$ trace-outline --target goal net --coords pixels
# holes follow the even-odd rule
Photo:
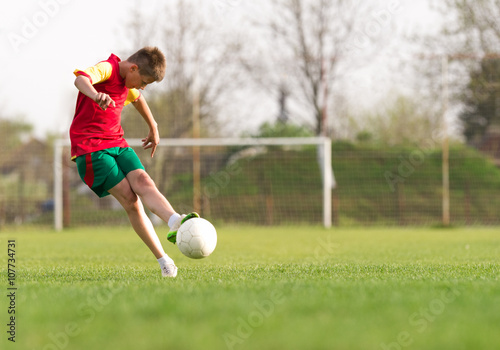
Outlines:
[[[191,139],[162,139],[153,158],[141,148],[142,142],[136,138],[127,142],[135,149],[147,171],[158,187],[178,212],[185,213],[196,211],[213,223],[268,225],[311,224],[331,226],[332,218],[331,192],[334,182],[331,164],[331,140],[323,137],[303,138]],[[68,140],[59,140],[55,143],[54,162],[54,226],[59,230],[67,226],[94,225],[128,225],[127,216],[117,201],[111,196],[99,198],[80,180],[75,163],[70,161]],[[153,223],[160,223],[160,219],[150,213]]]

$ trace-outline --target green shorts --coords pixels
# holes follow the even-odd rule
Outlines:
[[[145,170],[134,150],[130,148],[125,148],[115,147],[83,155],[76,158],[78,172],[82,180],[100,197],[104,197],[110,194],[108,191],[122,181],[128,173],[134,170],[140,169]]]

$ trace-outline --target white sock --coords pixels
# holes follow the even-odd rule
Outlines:
[[[172,259],[167,255],[166,255],[161,258],[157,259],[157,260],[162,268],[164,266],[166,265],[175,263],[174,262],[173,259]]]
[[[169,228],[171,228],[175,223],[181,216],[180,214],[176,213],[175,213],[169,218],[168,223]]]

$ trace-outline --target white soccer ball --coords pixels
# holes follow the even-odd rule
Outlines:
[[[193,218],[188,220],[180,226],[177,232],[176,241],[178,247],[183,254],[189,258],[198,259],[204,258],[210,255],[215,249],[217,242],[217,234],[213,225],[205,219],[201,218]]]

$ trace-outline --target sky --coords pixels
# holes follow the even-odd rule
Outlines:
[[[42,138],[48,133],[66,135],[72,119],[77,92],[73,85],[74,79],[72,72],[77,68],[85,68],[107,58],[110,53],[120,53],[131,45],[124,36],[124,23],[129,20],[130,11],[141,2],[134,0],[84,0],[40,0],[36,1],[10,1],[5,4],[0,14],[0,61],[3,82],[0,86],[0,117],[21,118],[35,126],[35,136]],[[375,1],[382,11],[396,5],[397,9],[390,19],[395,25],[395,35],[426,31],[436,27],[436,17],[430,14],[427,0],[414,1],[410,0]],[[354,74],[346,91],[353,96],[359,96],[361,87],[364,93],[373,97],[373,91],[380,91],[380,80],[377,76],[394,73],[387,59],[382,56]],[[233,14],[244,8],[241,0],[213,0],[214,5]],[[162,5],[162,1],[156,0],[141,1],[142,10],[146,15],[155,13]],[[254,3],[261,1],[269,0],[254,0]],[[245,12],[238,15],[245,16]]]

